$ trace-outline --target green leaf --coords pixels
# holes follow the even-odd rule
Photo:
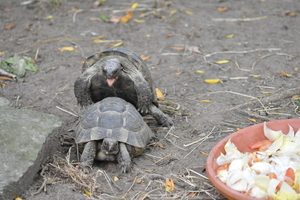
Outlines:
[[[100,14],[99,18],[102,20],[109,20],[110,18],[111,17],[101,14]]]

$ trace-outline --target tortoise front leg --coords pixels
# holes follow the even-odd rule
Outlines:
[[[152,103],[150,106],[150,112],[149,114],[153,116],[160,125],[166,126],[170,128],[174,124],[172,120],[169,116],[164,113]]]
[[[87,173],[91,172],[94,159],[96,155],[97,147],[97,143],[96,141],[92,141],[85,144],[83,152],[81,156],[80,161],[82,165],[82,167],[85,173]]]
[[[125,144],[124,143],[120,143],[119,146],[119,153],[117,158],[119,165],[120,163],[121,169],[121,173],[125,173],[129,171],[131,166],[131,160],[130,155]]]

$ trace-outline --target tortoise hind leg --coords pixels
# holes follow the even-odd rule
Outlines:
[[[130,155],[126,146],[127,145],[123,143],[119,143],[119,152],[117,158],[119,165],[120,163],[121,169],[121,173],[125,173],[128,172],[131,166],[131,159]]]
[[[97,142],[96,141],[92,141],[85,144],[84,149],[81,156],[80,161],[82,165],[82,167],[85,173],[91,172],[94,159],[96,155],[97,146]]]
[[[150,110],[149,114],[153,116],[160,125],[166,126],[170,128],[174,124],[172,120],[169,116],[164,113],[157,107],[152,103],[150,106],[149,112]]]

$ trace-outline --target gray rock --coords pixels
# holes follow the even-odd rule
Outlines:
[[[0,106],[8,106],[10,102],[8,99],[1,97],[0,98]]]
[[[0,162],[0,200],[5,199],[12,199],[18,196],[26,190],[27,190],[30,185],[38,174],[42,164],[52,159],[53,149],[53,135],[62,124],[62,122],[58,117],[51,115],[23,109],[17,109],[5,106],[0,106]]]

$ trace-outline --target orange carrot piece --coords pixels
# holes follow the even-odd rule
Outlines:
[[[264,141],[260,141],[251,145],[250,146],[251,149],[257,149],[257,147],[259,151],[264,151],[266,150],[272,145],[273,141],[267,140],[262,140]]]
[[[277,175],[274,173],[269,173],[268,175],[270,179],[274,178],[272,179],[277,179]]]
[[[286,171],[285,176],[286,176],[285,178],[285,182],[289,184],[291,186],[295,185],[294,184],[295,178],[295,173],[293,169],[292,168],[288,168]]]

